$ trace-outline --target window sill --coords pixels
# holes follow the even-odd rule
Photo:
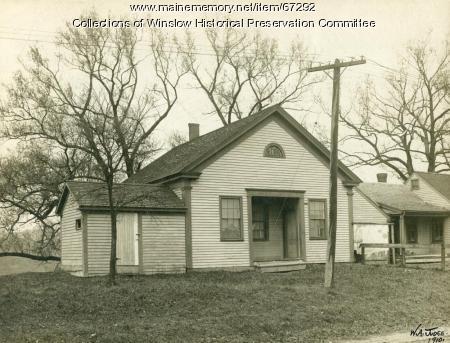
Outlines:
[[[313,237],[309,237],[309,240],[320,241],[326,241],[327,239],[328,238]]]

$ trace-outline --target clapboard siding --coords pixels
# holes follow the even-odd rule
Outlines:
[[[109,266],[111,239],[111,222],[109,214],[95,214],[89,213],[87,215],[88,237],[88,275],[100,275],[109,273]]]
[[[75,221],[82,218],[81,212],[78,210],[78,205],[71,194],[70,194],[62,212],[61,228],[62,232],[61,237],[61,256],[62,266],[79,266],[81,271],[82,259],[82,230],[76,230],[75,225]]]
[[[426,202],[434,205],[443,207],[450,208],[450,200],[446,199],[443,195],[439,193],[439,191],[430,186],[426,181],[417,174],[415,174],[405,183],[410,189],[411,185],[411,178],[416,177],[419,181],[419,189],[415,190],[411,190],[415,193]]]
[[[185,220],[184,215],[142,215],[142,235],[143,257],[143,270],[145,274],[162,273],[185,272],[186,267],[185,248]]]
[[[147,214],[142,216],[143,272],[147,274],[156,273],[181,272],[185,272],[185,230],[184,215],[153,215]],[[107,274],[109,270],[110,246],[110,216],[106,214],[88,214],[87,220],[88,224],[88,265],[89,275],[96,275]]]
[[[304,190],[306,203],[309,198],[328,198],[329,180],[329,171],[326,165],[322,162],[302,144],[275,119],[269,118],[255,131],[202,170],[200,178],[192,182],[192,234],[193,268],[240,266],[249,266],[248,223],[246,193],[246,188]],[[219,195],[242,196],[244,241],[240,242],[220,242]],[[339,181],[338,194],[338,217],[336,261],[350,261],[347,196],[345,187]],[[309,241],[308,207],[305,203],[306,258],[308,262],[325,262],[327,241]],[[266,158],[262,156],[266,145],[272,142],[280,144],[285,151],[286,159]]]
[[[389,221],[388,217],[383,214],[381,209],[371,202],[355,187],[353,198],[353,222],[356,223],[379,224],[385,224]]]

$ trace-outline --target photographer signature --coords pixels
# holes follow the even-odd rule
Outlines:
[[[417,337],[427,337],[429,338],[428,342],[445,342],[445,337],[444,339],[445,334],[443,330],[439,329],[439,327],[424,328],[420,323],[416,328],[411,330],[410,332],[410,336]]]

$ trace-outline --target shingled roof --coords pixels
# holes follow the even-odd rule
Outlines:
[[[417,174],[422,178],[436,190],[449,200],[450,200],[450,174],[427,173],[425,172],[414,172]]]
[[[404,211],[414,213],[448,213],[450,210],[442,207],[430,204],[421,199],[418,195],[411,191],[407,186],[400,184],[374,183],[362,183],[357,187],[360,191],[388,212],[391,213],[396,213]]]
[[[313,136],[279,105],[274,105],[248,117],[236,121],[226,126],[205,134],[178,146],[169,151],[155,160],[131,177],[124,181],[127,183],[147,183],[161,181],[173,177],[184,175],[198,176],[197,166],[253,128],[271,115],[277,114],[290,124],[315,150],[327,160],[329,160],[330,153],[328,149]],[[358,183],[362,181],[349,169],[339,161],[339,168],[341,173],[345,175],[348,181]]]
[[[175,193],[166,186],[162,185],[144,184],[114,184],[113,189],[113,196],[115,201],[115,205],[120,209],[153,210],[167,210],[184,211],[185,207],[183,201],[177,197]],[[69,181],[67,182],[58,206],[57,213],[60,214],[69,193],[71,193],[81,209],[105,209],[109,208],[108,191],[105,183],[95,182],[91,182]]]

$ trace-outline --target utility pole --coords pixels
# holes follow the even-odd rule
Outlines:
[[[330,172],[329,205],[329,221],[327,247],[327,257],[325,269],[325,275],[324,286],[331,289],[334,285],[334,270],[335,258],[336,238],[337,216],[337,190],[338,182],[337,178],[338,172],[338,136],[339,110],[340,82],[341,68],[367,63],[363,58],[361,60],[345,62],[341,62],[337,59],[331,64],[308,68],[308,72],[324,71],[328,74],[325,70],[333,69],[332,111],[331,122],[331,137]]]

